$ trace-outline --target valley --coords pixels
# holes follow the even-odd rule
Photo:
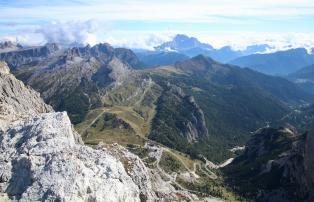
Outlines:
[[[27,85],[39,92],[44,101],[52,106],[55,111],[66,111],[76,131],[83,142],[90,148],[103,150],[121,161],[127,173],[133,166],[132,162],[137,158],[140,163],[150,174],[144,174],[151,177],[151,183],[157,198],[167,196],[169,200],[190,201],[244,201],[259,200],[258,189],[263,191],[263,199],[269,197],[272,181],[271,177],[277,173],[276,168],[264,171],[273,161],[278,163],[280,169],[287,168],[292,176],[294,171],[289,165],[296,162],[292,159],[286,158],[287,164],[282,164],[280,158],[287,153],[297,159],[306,149],[302,141],[304,135],[296,131],[306,132],[313,117],[311,105],[314,101],[314,94],[293,80],[265,74],[246,68],[220,63],[205,55],[184,57],[177,61],[165,62],[163,66],[147,66],[130,50],[123,48],[115,48],[106,43],[93,46],[62,48],[55,44],[50,44],[40,47],[20,48],[0,53],[0,58],[8,63],[11,72]],[[247,157],[252,148],[252,143],[270,134],[267,130],[274,131],[276,139],[272,143],[267,139],[255,146],[257,150],[268,149],[266,153],[262,153],[256,158]],[[279,128],[288,123],[293,125],[297,128]],[[308,194],[300,191],[300,199]],[[245,178],[251,183],[247,190]],[[284,191],[284,197],[292,197]],[[268,181],[263,180],[264,173]],[[261,187],[254,183],[262,183]],[[294,144],[300,145],[295,149]],[[311,188],[310,182],[306,185]],[[286,176],[281,177],[286,181]]]
[[[0,0],[0,202],[314,202],[314,0],[309,0],[183,0]]]
[[[274,123],[298,105],[313,102],[313,95],[303,91],[296,85],[284,79],[266,75],[246,69],[217,62],[208,57],[202,55],[180,61],[172,65],[145,69],[136,69],[141,62],[130,50],[119,48],[115,49],[108,44],[99,44],[93,47],[76,47],[63,50],[54,44],[35,49],[50,51],[25,55],[26,50],[31,53],[32,49],[21,50],[8,53],[2,53],[1,57],[10,63],[14,74],[36,90],[40,92],[46,102],[51,104],[55,110],[67,111],[76,128],[86,142],[90,144],[96,144],[101,141],[108,143],[117,143],[123,145],[133,144],[144,145],[147,138],[190,155],[192,158],[199,159],[203,156],[209,160],[218,163],[235,156],[229,149],[243,144],[249,139],[251,132],[270,123]],[[24,64],[20,67],[10,62],[12,57],[22,58],[17,64]],[[35,60],[39,60],[38,64],[34,65]]]

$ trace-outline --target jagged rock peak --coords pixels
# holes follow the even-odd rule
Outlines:
[[[3,41],[5,42],[1,42],[0,45],[0,49],[12,49],[21,48],[23,47],[19,44],[16,44],[10,41]]]
[[[166,42],[162,44],[159,46],[155,47],[156,50],[174,50],[179,51],[191,49],[203,48],[208,50],[212,50],[213,48],[212,46],[208,44],[202,43],[196,38],[194,37],[190,37],[183,34],[177,34],[173,39],[172,41]]]
[[[58,44],[56,43],[48,43],[44,46],[50,53],[55,51],[60,50],[60,48]]]
[[[100,43],[98,44],[97,44],[91,48],[92,53],[97,55],[98,54],[105,53],[109,53],[113,54],[114,53],[114,49],[110,44],[106,43]]]
[[[10,41],[5,41],[0,43],[0,48],[4,48],[13,46],[14,44]]]
[[[54,43],[50,43],[43,46],[29,47],[22,48],[18,49],[14,49],[7,51],[0,51],[0,60],[6,61],[9,67],[12,69],[25,65],[31,64],[33,65],[44,59],[49,56],[53,55],[60,50],[59,46],[58,45]]]
[[[101,43],[97,44],[92,47],[89,45],[88,45],[84,47],[75,47],[67,49],[64,54],[66,58],[66,60],[73,60],[73,58],[78,57],[84,58],[87,59],[91,59],[89,58],[94,57],[96,58],[104,63],[106,63],[111,60],[114,55],[115,51],[115,50],[110,44],[106,43]]]
[[[3,41],[5,42],[0,42],[0,53],[3,53],[12,51],[16,51],[22,49],[23,47],[19,44],[14,43],[10,41]]]

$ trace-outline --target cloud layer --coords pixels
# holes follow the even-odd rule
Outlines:
[[[105,41],[117,46],[123,46],[135,48],[144,48],[149,49],[169,39],[178,33],[182,33],[199,38],[204,42],[212,44],[216,47],[231,45],[235,48],[240,49],[250,44],[263,43],[271,44],[277,48],[295,47],[304,46],[308,47],[313,46],[314,34],[314,0],[198,0],[157,0],[91,0],[87,1],[79,0],[53,0],[49,1],[41,0],[1,0],[0,5],[0,39],[16,40],[22,43],[31,45],[49,42],[55,42],[63,44],[77,43],[82,44],[93,44]]]
[[[35,31],[36,34],[41,34],[44,40],[44,41],[49,43],[54,42],[62,45],[66,45],[73,44],[73,43],[86,45],[87,44],[93,45],[97,43],[97,33],[99,29],[101,29],[99,25],[96,21],[90,20],[89,21],[81,22],[68,22],[64,23],[58,22],[53,22],[49,24],[45,25],[44,25]]]

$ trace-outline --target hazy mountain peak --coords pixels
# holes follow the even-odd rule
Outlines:
[[[212,46],[208,44],[202,43],[196,38],[187,36],[182,34],[178,34],[172,39],[174,40],[170,41],[164,43],[159,46],[155,47],[156,50],[167,51],[171,50],[180,51],[192,49],[197,48],[199,48],[211,50],[214,48]]]
[[[0,52],[4,52],[17,50],[23,48],[20,44],[17,44],[10,41],[3,41],[5,42],[1,42],[0,45]]]
[[[202,54],[209,56],[214,59],[220,62],[225,63],[236,58],[243,56],[259,53],[264,53],[271,49],[270,45],[264,44],[257,44],[248,46],[243,49],[237,49],[229,45],[228,46],[224,46],[218,49],[213,48],[211,45],[204,43],[200,42],[197,38],[188,36],[181,34],[177,34],[172,40],[164,43],[159,46],[155,47],[155,51],[163,51],[167,52],[171,51],[175,51],[181,54],[188,55],[186,56],[193,57]]]
[[[188,42],[188,41],[196,43],[200,43],[197,38],[193,37],[190,37],[186,35],[182,34],[178,34],[174,37],[173,41],[177,42],[181,42],[185,43],[183,42]]]

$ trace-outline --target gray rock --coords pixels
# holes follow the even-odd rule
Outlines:
[[[6,121],[10,121],[25,117],[31,116],[53,111],[51,107],[45,104],[40,97],[40,94],[34,91],[30,88],[24,85],[21,81],[17,80],[14,76],[10,74],[8,66],[4,62],[0,62],[0,123]]]
[[[0,171],[2,178],[0,185],[0,192],[6,193],[11,200],[30,201],[47,201],[45,200],[72,201],[140,201],[140,191],[138,186],[126,172],[121,162],[101,149],[96,150],[78,143],[72,129],[70,121],[66,113],[46,113],[34,117],[13,122],[9,124],[5,130],[0,132],[1,136],[0,149],[1,154],[0,161]]]
[[[0,53],[0,60],[3,60],[7,62],[10,67],[14,69],[23,65],[34,64],[38,63],[41,60],[53,54],[59,50],[60,48],[55,44],[47,44],[44,46],[37,47],[23,48],[16,50],[5,52]]]

